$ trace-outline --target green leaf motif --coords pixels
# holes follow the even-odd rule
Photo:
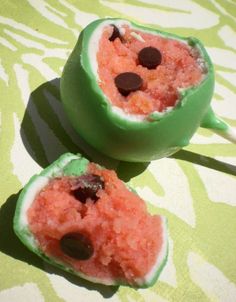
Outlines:
[[[236,301],[236,263],[235,259],[236,243],[235,231],[236,227],[236,146],[204,129],[200,129],[192,139],[192,144],[171,157],[155,161],[144,167],[145,171],[130,179],[130,183],[147,202],[150,212],[164,214],[168,218],[170,241],[170,253],[167,265],[156,284],[151,288],[137,291],[129,288],[122,287],[114,289],[101,287],[77,280],[46,265],[22,246],[13,233],[11,220],[13,216],[17,193],[33,174],[37,173],[63,153],[68,151],[85,154],[90,158],[110,168],[117,169],[121,164],[96,152],[79,137],[71,127],[62,109],[59,90],[59,79],[66,60],[75,44],[80,31],[89,23],[97,18],[114,17],[127,18],[147,25],[184,36],[195,36],[204,43],[214,63],[216,76],[215,96],[212,101],[212,106],[215,112],[232,126],[236,128],[236,2],[232,0],[214,0],[208,1],[198,0],[171,1],[157,0],[129,0],[125,1],[111,0],[57,0],[25,0],[23,1],[2,1],[0,12],[0,89],[1,93],[0,106],[0,163],[1,171],[0,194],[0,301],[30,301],[98,301],[125,302],[138,301],[142,302],[191,301]],[[123,175],[130,175],[131,164],[122,165],[128,170]]]

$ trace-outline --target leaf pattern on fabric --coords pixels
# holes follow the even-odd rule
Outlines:
[[[38,172],[65,151],[85,153],[95,160],[103,163],[110,168],[122,167],[122,163],[99,154],[84,142],[73,130],[65,115],[60,101],[59,80],[65,62],[76,42],[78,35],[86,25],[97,18],[114,17],[123,17],[184,36],[196,36],[204,43],[214,63],[216,78],[215,92],[212,104],[214,111],[236,129],[236,30],[235,1],[212,0],[208,1],[187,0],[181,1],[167,0],[129,0],[125,1],[109,0],[57,0],[26,0],[24,1],[3,1],[0,11],[0,149],[0,167],[1,171],[0,198],[0,300],[5,302],[22,301],[56,302],[61,301],[77,301],[79,297],[87,301],[141,302],[192,301],[236,301],[236,264],[235,260],[236,240],[235,236],[236,224],[236,194],[235,190],[236,172],[236,147],[208,130],[200,128],[193,137],[189,146],[172,157],[153,162],[148,166],[136,166],[136,170],[140,169],[140,174],[134,177],[130,171],[134,168],[134,164],[124,163],[123,176],[133,176],[130,182],[147,202],[151,212],[165,215],[168,219],[170,239],[170,250],[168,262],[158,281],[152,288],[139,290],[123,287],[112,291],[74,278],[49,267],[22,246],[13,233],[12,220],[17,193],[32,175]]]

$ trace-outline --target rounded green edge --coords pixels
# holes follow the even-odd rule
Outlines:
[[[103,93],[97,83],[97,80],[91,68],[90,59],[88,55],[89,44],[91,36],[97,26],[106,21],[128,21],[133,27],[141,30],[146,32],[150,31],[151,32],[168,38],[187,42],[189,46],[195,47],[199,50],[202,57],[207,65],[207,73],[205,77],[199,85],[185,89],[181,94],[180,102],[170,111],[165,113],[163,117],[171,116],[180,107],[185,106],[185,99],[196,91],[200,89],[208,79],[208,78],[214,74],[214,67],[208,54],[201,41],[194,37],[184,37],[174,34],[143,26],[143,25],[136,23],[126,19],[114,18],[107,18],[105,19],[100,19],[96,20],[91,23],[81,32],[82,38],[81,65],[91,82],[91,86],[97,95],[97,102],[101,102],[100,103],[102,107],[106,108],[107,114],[110,119],[121,127],[132,129],[149,128],[151,124],[157,124],[161,119],[156,120],[132,121],[125,118],[120,117],[118,114],[112,111],[112,107],[109,101]]]
[[[61,156],[54,162],[46,168],[40,173],[31,177],[29,181],[25,186],[21,192],[17,201],[15,213],[13,223],[13,228],[15,233],[22,243],[30,250],[36,254],[48,263],[65,271],[71,273],[89,281],[106,285],[113,286],[122,286],[120,285],[136,288],[146,288],[152,286],[157,280],[161,272],[167,261],[168,255],[168,243],[167,236],[164,236],[164,240],[166,240],[166,251],[164,251],[164,257],[158,267],[150,281],[145,281],[145,277],[143,283],[138,285],[137,287],[124,282],[123,280],[111,280],[106,280],[98,279],[88,276],[76,271],[74,271],[72,267],[68,267],[56,259],[50,258],[41,251],[38,247],[31,232],[26,226],[22,228],[20,221],[21,211],[23,205],[25,200],[26,195],[30,187],[39,180],[40,177],[45,177],[49,179],[56,176],[64,174],[60,171],[66,171],[66,175],[69,175],[70,172],[75,175],[80,175],[84,173],[88,164],[88,160],[84,158],[79,155],[75,155],[71,153],[66,153]],[[165,232],[167,235],[167,221],[165,218]],[[75,167],[74,161],[76,161],[77,170]]]

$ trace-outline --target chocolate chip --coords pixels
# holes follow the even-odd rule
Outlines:
[[[77,178],[74,183],[72,188],[72,192],[73,196],[81,202],[86,204],[86,200],[89,198],[95,202],[98,200],[97,193],[100,189],[104,189],[104,182],[100,177],[100,176],[93,174],[86,174]]]
[[[110,41],[114,41],[116,38],[120,38],[121,40],[121,36],[119,30],[116,26],[112,24],[111,26],[113,27],[113,31],[112,34],[109,39]]]
[[[161,53],[157,48],[151,47],[145,47],[138,53],[138,57],[139,63],[143,66],[148,68],[149,69],[154,69],[159,65],[161,64],[162,57]]]
[[[129,93],[140,89],[143,83],[143,81],[141,77],[137,74],[132,72],[125,72],[116,76],[114,80],[117,88],[122,95],[127,96]]]
[[[94,251],[93,245],[87,236],[83,234],[74,232],[75,233],[68,233],[63,236],[60,240],[60,247],[63,252],[64,253],[69,256],[75,259],[80,260],[88,260],[93,255]]]

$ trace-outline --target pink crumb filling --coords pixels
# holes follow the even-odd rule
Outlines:
[[[113,28],[112,26],[105,27],[99,42],[99,49],[97,55],[99,82],[100,87],[113,105],[123,109],[126,113],[147,115],[155,111],[163,112],[167,107],[175,106],[179,96],[178,89],[185,88],[199,84],[203,77],[203,68],[198,62],[199,54],[197,50],[182,42],[175,40],[130,29],[127,25],[124,25],[125,33],[122,37],[122,42],[118,37],[113,41],[109,41]],[[138,74],[143,80],[143,85],[140,90],[131,93],[126,97],[121,95],[115,86],[114,79],[117,75],[124,72],[133,72]],[[148,69],[139,64],[138,59],[138,54],[141,49],[149,46],[157,48],[162,54],[162,63],[154,69]],[[140,41],[131,35],[132,31],[141,36],[144,42]]]
[[[133,278],[143,277],[153,266],[162,247],[163,241],[163,233],[161,217],[157,215],[152,216],[147,211],[146,206],[143,200],[135,194],[127,189],[123,182],[118,179],[114,171],[104,169],[100,169],[94,164],[89,164],[89,172],[100,176],[105,181],[105,189],[98,191],[99,200],[95,203],[91,201],[84,204],[80,202],[70,193],[71,187],[69,177],[58,178],[53,180],[39,193],[28,211],[29,228],[39,243],[42,250],[47,254],[59,259],[65,263],[71,265],[74,269],[90,276],[101,278],[114,278],[123,280],[127,280],[132,284]],[[62,236],[71,232],[78,232],[86,234],[90,239],[94,248],[94,254],[90,259],[81,261],[72,258],[64,254],[60,248],[59,241]]]

